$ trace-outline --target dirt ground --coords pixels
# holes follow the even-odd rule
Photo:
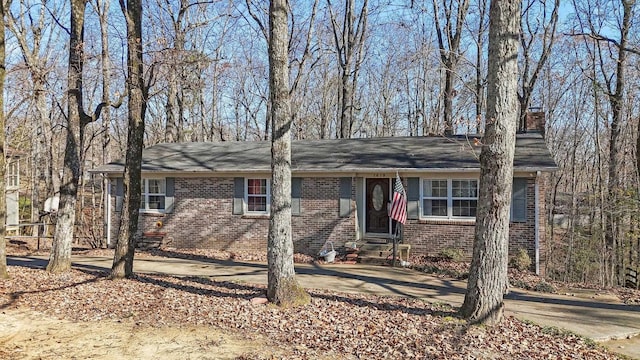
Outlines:
[[[270,358],[275,354],[264,354],[265,347],[262,342],[243,339],[230,335],[208,326],[160,327],[141,326],[131,322],[118,322],[110,320],[95,322],[72,322],[61,320],[30,310],[3,310],[0,314],[0,358],[7,359],[154,359],[163,358],[186,359],[238,359],[247,356],[251,358],[261,357]]]

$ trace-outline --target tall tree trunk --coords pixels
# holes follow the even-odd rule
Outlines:
[[[6,227],[6,205],[5,190],[6,186],[5,181],[5,158],[6,154],[5,147],[5,124],[4,101],[4,87],[6,74],[5,61],[5,14],[4,1],[0,1],[0,188],[2,191],[0,194],[0,279],[4,279],[8,278],[6,255],[6,241],[5,237]]]
[[[70,0],[71,8],[68,78],[68,114],[67,119],[63,177],[60,187],[60,199],[54,238],[48,265],[47,271],[55,273],[67,271],[71,268],[71,248],[73,240],[76,217],[76,205],[81,174],[83,143],[83,129],[89,122],[94,121],[98,118],[105,103],[99,103],[93,116],[89,116],[84,112],[83,103],[83,81],[84,49],[84,19],[87,0]]]
[[[176,113],[178,92],[177,77],[175,73],[175,68],[170,70],[167,81],[169,82],[168,87],[167,100],[165,105],[166,119],[164,142],[173,143],[178,142],[178,130]]]
[[[484,42],[484,37],[486,29],[485,25],[485,21],[487,0],[482,0],[477,3],[478,9],[478,30],[476,34],[476,50],[475,77],[475,109],[476,115],[475,124],[476,128],[475,131],[477,134],[481,134],[482,122],[481,120],[483,112],[485,99],[484,94],[484,79],[482,69]]]
[[[36,113],[32,130],[33,145],[31,151],[32,162],[31,201],[31,221],[36,224],[40,219],[40,211],[44,209],[44,200],[48,195],[52,195],[59,186],[53,162],[52,140],[50,115],[47,108],[46,93],[47,75],[51,71],[47,66],[47,60],[42,57],[44,53],[48,53],[50,49],[42,46],[44,34],[51,33],[46,28],[46,7],[44,1],[38,10],[28,11],[20,11],[16,18],[10,11],[10,7],[6,8],[6,24],[15,37],[20,48],[31,78]],[[37,235],[39,229],[37,225],[32,228],[33,235]],[[21,2],[19,8],[26,6],[25,2]]]
[[[338,138],[350,138],[352,135],[352,130],[355,119],[355,106],[356,90],[358,73],[363,60],[368,14],[368,0],[364,0],[359,14],[356,16],[355,7],[355,0],[346,0],[344,3],[344,16],[342,24],[338,24],[336,17],[333,11],[333,6],[331,0],[327,0],[338,63],[340,68],[340,106],[338,110],[339,125],[336,130]]]
[[[71,247],[73,238],[75,222],[75,207],[80,176],[80,152],[82,145],[80,110],[82,106],[82,73],[84,52],[83,33],[85,6],[85,0],[71,0],[71,10],[68,79],[68,112],[67,121],[63,177],[60,190],[60,199],[54,238],[49,260],[47,267],[47,271],[55,273],[67,271],[71,269]]]
[[[608,279],[608,285],[615,285],[624,280],[623,270],[618,262],[617,249],[620,241],[618,228],[620,220],[614,209],[619,206],[618,202],[621,185],[622,168],[620,156],[623,141],[621,131],[623,113],[625,84],[626,80],[625,71],[627,64],[627,46],[629,31],[631,26],[632,12],[635,1],[623,0],[623,19],[620,30],[620,42],[618,48],[618,56],[616,64],[615,84],[612,84],[610,79],[606,80],[609,102],[611,107],[612,117],[610,128],[608,186],[608,195],[610,203],[609,220],[606,227],[606,235],[607,251],[610,259]]]
[[[492,0],[490,8],[489,44],[486,130],[480,157],[481,174],[472,262],[465,300],[460,311],[463,316],[471,321],[491,325],[498,324],[503,319],[504,305],[503,298],[508,289],[507,264],[508,256],[509,218],[513,172],[513,159],[515,148],[515,136],[518,119],[517,72],[520,2],[507,0]]]
[[[295,278],[295,272],[293,258],[293,246],[291,230],[291,117],[289,87],[288,34],[288,5],[287,0],[272,0],[270,4],[269,19],[270,24],[269,59],[270,96],[272,120],[272,172],[270,217],[267,254],[268,264],[268,283],[267,296],[270,301],[281,306],[294,306],[308,303],[310,299],[308,294],[300,287]]]
[[[33,161],[32,165],[33,169],[32,196],[31,203],[31,219],[32,223],[36,223],[40,221],[40,212],[44,210],[44,199],[49,195],[53,195],[57,187],[53,185],[53,179],[55,176],[53,170],[55,166],[52,161],[53,157],[51,145],[51,124],[46,104],[44,76],[38,68],[32,68],[32,78],[34,82],[34,99],[36,107],[38,122],[34,128],[34,132]],[[38,235],[39,227],[34,225],[32,232],[34,236]]]
[[[444,93],[443,105],[444,118],[444,131],[445,135],[452,135],[454,132],[453,109],[453,103],[454,91],[453,87],[454,73],[452,69],[453,65],[448,61],[445,65]]]
[[[101,38],[101,61],[102,83],[102,101],[105,103],[109,102],[111,78],[109,51],[108,17],[110,5],[110,0],[97,0],[95,4],[99,19]],[[102,114],[102,163],[106,164],[110,161],[109,154],[109,145],[111,140],[110,131],[110,124],[111,120],[109,107],[105,107]],[[105,176],[101,185],[101,193],[103,195],[102,205],[109,200],[106,198],[109,181]],[[106,226],[107,216],[103,209],[103,223],[104,227],[103,236],[100,242],[101,247],[106,245]],[[106,209],[104,205],[99,208]]]
[[[118,278],[129,277],[133,275],[133,266],[140,201],[142,152],[144,136],[144,119],[146,111],[146,100],[147,90],[144,84],[143,74],[142,47],[142,7],[141,0],[125,0],[119,0],[120,6],[125,17],[127,29],[127,57],[128,73],[127,77],[128,103],[128,144],[125,157],[123,209],[121,213],[121,221],[111,273],[111,278]]]
[[[533,12],[535,8],[531,1],[527,4],[525,13],[521,17],[521,42],[523,63],[523,67],[521,75],[521,87],[519,96],[520,110],[518,131],[526,131],[526,115],[530,106],[531,98],[539,75],[551,53],[555,39],[558,17],[558,13],[560,6],[560,0],[553,0],[553,7],[549,20],[545,19],[546,9],[546,0],[538,3],[543,9],[542,14]],[[531,63],[534,52],[539,52],[539,57],[534,67]],[[537,47],[535,39],[541,39],[542,43]],[[530,18],[535,25],[529,25]],[[529,30],[528,34],[525,35],[525,28]],[[526,27],[524,26],[524,22],[528,23]],[[537,32],[542,28],[542,33]]]
[[[457,68],[461,55],[459,51],[463,27],[468,10],[469,4],[469,0],[447,1],[443,1],[444,13],[440,13],[439,0],[433,0],[434,20],[438,42],[441,62],[444,68],[443,114],[444,134],[449,135],[454,133],[453,106],[453,99],[455,96],[454,85]],[[444,24],[441,24],[440,16],[444,15]]]

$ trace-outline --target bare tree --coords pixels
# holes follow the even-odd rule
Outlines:
[[[481,171],[473,252],[473,256],[465,299],[460,311],[462,315],[473,322],[495,325],[502,321],[504,310],[503,296],[508,291],[507,265],[509,230],[509,219],[513,171],[513,159],[515,148],[515,137],[518,117],[517,80],[520,1],[492,0],[490,7],[489,43],[486,128],[480,158]]]
[[[481,122],[484,106],[486,100],[484,94],[486,78],[483,71],[484,57],[484,49],[486,37],[486,32],[488,27],[487,8],[488,0],[477,0],[477,5],[476,3],[473,11],[476,15],[477,27],[473,31],[475,34],[475,85],[475,93],[474,91],[475,101],[476,133],[481,133]]]
[[[526,130],[526,114],[529,109],[532,95],[538,78],[552,50],[556,36],[556,30],[558,19],[558,13],[560,5],[560,0],[527,0],[524,4],[521,19],[521,47],[522,51],[521,82],[521,87],[518,95],[520,106],[520,119],[518,129],[521,131]],[[533,60],[534,52],[538,54],[536,61]],[[549,13],[549,3],[551,3],[551,12]]]
[[[364,47],[367,33],[368,7],[368,0],[364,0],[360,9],[359,13],[356,13],[355,0],[346,0],[344,8],[343,21],[339,24],[335,13],[331,1],[327,0],[328,7],[330,14],[331,27],[333,32],[334,39],[341,80],[339,117],[340,123],[338,138],[350,138],[352,134],[352,129],[355,119],[355,111],[357,106],[355,93],[357,89],[358,77],[365,53]]]
[[[267,255],[268,263],[268,281],[267,296],[270,301],[281,306],[292,306],[304,304],[310,301],[309,295],[300,287],[295,278],[291,221],[291,112],[290,107],[288,45],[289,41],[288,30],[288,0],[272,0],[270,4],[269,17],[269,69],[271,110],[273,124],[272,129],[272,166],[271,200]]]
[[[0,188],[2,191],[0,194],[0,279],[4,279],[8,278],[6,254],[6,240],[5,236],[6,230],[6,205],[5,190],[6,186],[5,181],[5,158],[6,154],[5,147],[6,138],[5,127],[4,99],[5,95],[4,88],[6,74],[5,61],[5,2],[0,0]]]
[[[57,32],[51,26],[47,9],[51,10],[45,0],[40,0],[32,2],[28,0],[21,0],[14,14],[9,7],[6,11],[7,27],[14,35],[21,50],[23,59],[30,75],[36,114],[31,134],[32,144],[31,151],[32,155],[31,204],[31,219],[33,223],[39,222],[40,211],[44,209],[44,198],[53,194],[59,186],[57,172],[54,168],[52,140],[52,127],[49,110],[47,104],[47,77],[52,70],[49,62],[52,60],[44,55],[50,52],[51,38]],[[33,230],[35,236],[39,230],[36,225]]]
[[[623,149],[624,140],[622,131],[625,125],[625,115],[626,69],[628,65],[628,56],[630,52],[638,54],[638,51],[629,46],[629,33],[631,29],[635,0],[618,0],[620,1],[590,4],[584,7],[574,1],[577,13],[580,29],[571,35],[584,37],[585,41],[593,42],[593,57],[599,76],[594,73],[594,80],[599,90],[603,91],[608,101],[611,118],[609,128],[607,199],[606,215],[604,261],[605,279],[605,284],[612,285],[624,279],[623,269],[622,265],[624,261],[621,249],[623,239],[621,223],[621,213],[617,211],[621,197],[621,189],[625,188],[623,177],[624,172]],[[611,29],[603,25],[603,21],[599,12],[610,9],[613,4],[614,11],[619,11],[618,6],[622,7],[622,17],[617,24],[617,34],[613,33]]]
[[[288,52],[290,58],[289,69],[292,80],[290,81],[291,109],[292,126],[299,122],[300,112],[304,107],[300,105],[310,96],[307,91],[309,87],[307,83],[314,67],[320,59],[317,47],[313,44],[313,39],[317,16],[318,0],[314,0],[310,10],[308,8],[308,2],[301,1],[298,14],[293,9],[298,3],[289,1],[287,5],[289,9],[289,16],[291,23],[288,29],[289,33]],[[264,3],[246,0],[246,8],[249,16],[258,29],[258,33],[262,34],[268,44],[270,40],[268,34],[268,27],[263,19],[268,12],[264,7]],[[270,103],[266,102],[267,109],[265,120],[265,139],[268,139],[272,122],[271,117]],[[300,132],[296,131],[294,136],[301,136]],[[300,129],[303,124],[299,124]],[[245,104],[246,108],[250,107]]]
[[[110,0],[94,0],[92,4],[98,17],[100,28],[101,50],[100,59],[102,79],[102,102],[106,103],[109,102],[111,89],[111,63],[109,49],[109,41],[108,24],[110,5]],[[111,160],[109,154],[109,146],[111,142],[111,133],[110,128],[112,119],[111,114],[111,109],[107,106],[102,109],[101,117],[102,123],[102,137],[101,141],[102,159],[102,164],[106,164]],[[101,194],[107,194],[107,189],[109,182],[106,176],[101,183]],[[98,222],[99,216],[92,216],[92,226],[95,233],[99,232],[98,227]],[[102,214],[104,215],[104,201],[108,201],[103,197],[99,203],[99,209],[103,210]],[[104,237],[101,237],[100,246],[104,245]]]
[[[91,116],[85,113],[83,103],[83,94],[84,42],[84,22],[87,0],[71,0],[69,57],[68,76],[68,112],[67,116],[64,164],[60,194],[60,202],[53,243],[49,260],[47,271],[55,273],[67,271],[71,268],[71,245],[73,240],[76,217],[76,204],[82,168],[84,133],[84,127],[99,118],[102,109],[106,104],[101,102]]]
[[[443,1],[443,9],[441,10],[439,4],[439,0],[433,0],[434,20],[440,52],[441,61],[444,66],[444,90],[443,95],[444,105],[443,109],[444,117],[445,134],[453,134],[453,99],[455,95],[455,91],[454,87],[456,74],[456,68],[461,56],[459,52],[463,29],[463,25],[469,8],[469,0]],[[444,15],[444,23],[442,23],[441,16]]]
[[[136,242],[136,235],[139,215],[141,180],[141,170],[142,154],[145,126],[144,121],[146,110],[146,100],[148,96],[148,87],[144,82],[143,74],[142,43],[142,4],[140,0],[124,0],[119,0],[120,7],[125,17],[127,32],[127,60],[128,126],[128,136],[123,184],[124,184],[124,195],[120,226],[111,273],[111,278],[118,278],[129,277],[133,275],[133,264]]]

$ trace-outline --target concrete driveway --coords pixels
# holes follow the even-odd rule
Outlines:
[[[640,359],[640,306],[625,305],[612,296],[595,295],[592,291],[586,297],[536,293],[515,289],[506,298],[506,312],[520,319],[532,321],[542,326],[552,326],[565,329],[601,342],[613,339],[623,339],[634,337],[631,341],[611,342],[604,343],[615,351]],[[296,264],[297,279],[304,288],[321,288],[344,292],[403,296],[421,299],[431,302],[442,302],[458,307],[462,304],[467,282],[435,277],[412,270],[379,266],[330,264],[326,265],[306,264]],[[216,280],[237,281],[248,283],[267,284],[267,266],[263,263],[226,261],[205,258],[197,260],[180,258],[177,253],[175,257],[137,257],[134,264],[134,271],[140,273],[185,276],[206,276]],[[109,270],[112,263],[112,257],[74,255],[72,259],[75,268],[94,270]],[[36,267],[45,268],[47,257],[22,257],[8,256],[8,265]]]

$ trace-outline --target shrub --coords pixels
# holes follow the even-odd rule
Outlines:
[[[553,285],[543,280],[534,286],[533,290],[540,292],[549,293],[553,293],[557,292]]]
[[[463,260],[464,256],[463,252],[461,249],[451,248],[445,248],[438,253],[439,258],[450,261],[459,262]]]
[[[525,250],[521,248],[517,250],[517,254],[511,258],[509,266],[520,271],[528,270],[532,262],[526,250]]]
[[[521,280],[512,280],[511,282],[510,280],[510,285],[513,287],[519,288],[527,290],[530,290],[530,287],[525,281]]]

